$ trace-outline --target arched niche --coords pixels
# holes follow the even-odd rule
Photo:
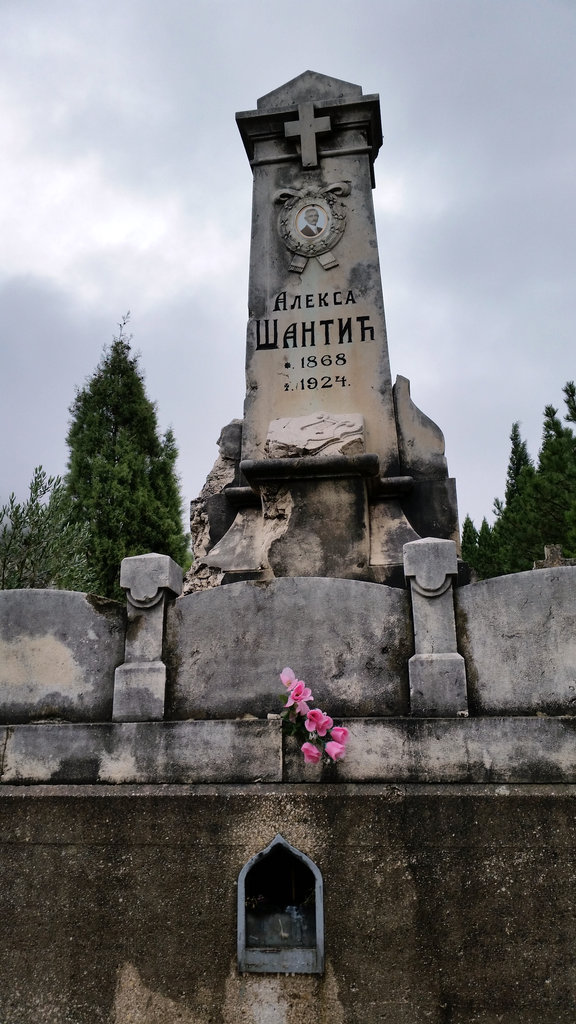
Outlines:
[[[277,834],[273,841],[244,866],[238,877],[238,964],[240,972],[271,973],[323,973],[324,961],[323,888],[321,872],[311,859],[287,842],[281,835]]]

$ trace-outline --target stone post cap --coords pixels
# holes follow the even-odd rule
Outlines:
[[[177,597],[182,593],[183,575],[182,570],[170,556],[156,553],[150,553],[124,558],[121,563],[120,585],[129,592],[127,596],[133,605],[146,607],[151,606],[161,599],[163,590],[168,590]]]
[[[457,549],[454,541],[434,538],[427,538],[407,543],[403,547],[404,573],[406,578],[413,577],[413,582],[419,592],[428,596],[438,596],[446,591],[450,585],[452,576],[457,574]]]

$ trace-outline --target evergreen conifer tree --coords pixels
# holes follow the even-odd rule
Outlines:
[[[485,520],[478,534],[475,549],[471,529],[467,526],[467,542],[471,551],[470,563],[480,578],[532,569],[534,562],[543,557],[545,545],[560,545],[568,558],[576,555],[576,437],[570,425],[576,422],[576,385],[570,380],[563,389],[566,407],[565,420],[567,425],[563,424],[556,409],[550,405],[545,408],[542,442],[536,467],[532,462],[516,422],[510,434],[511,446],[504,501],[496,499],[494,503],[495,523],[491,529]]]
[[[556,544],[561,546],[565,555],[572,555],[572,549],[570,524],[573,519],[576,508],[576,439],[571,428],[562,424],[554,407],[546,406],[542,445],[539,455],[537,472],[534,480],[531,518],[537,549],[533,552],[535,558],[541,558],[544,545]],[[569,389],[574,386],[571,381],[564,389],[568,408],[567,420],[571,414]]]
[[[477,571],[478,541],[478,533],[470,516],[466,514],[462,529],[462,537],[461,544],[462,558],[473,570]]]
[[[525,468],[533,465],[532,460],[528,452],[526,441],[521,438],[520,431],[520,425],[517,420],[512,426],[510,435],[511,449],[507,471],[505,494],[505,501],[507,505],[516,497],[520,489],[519,479],[521,473]]]
[[[13,492],[0,508],[0,589],[47,588],[88,591],[94,588],[95,581],[86,557],[87,530],[84,524],[73,521],[70,497],[60,476],[50,478],[40,465],[34,471],[27,500],[18,502]]]
[[[576,496],[573,496],[566,514],[566,547],[565,554],[570,557],[576,557]],[[576,386],[574,382],[570,381],[564,386],[564,393],[567,410],[565,418],[568,423],[576,424]],[[571,485],[574,486],[574,476],[576,473],[576,444],[573,436],[573,443],[571,448],[572,460],[572,474]]]
[[[476,562],[475,569],[480,579],[484,579],[495,576],[500,574],[498,553],[492,529],[484,517],[478,535],[478,540]]]
[[[515,422],[512,426],[510,437],[511,446],[507,472],[504,502],[495,498],[494,505],[495,521],[492,531],[492,575],[501,575],[531,569],[534,559],[528,554],[526,549],[531,546],[530,538],[531,528],[529,511],[532,503],[531,489],[535,470],[525,442],[521,437],[519,423]]]
[[[170,429],[163,438],[159,434],[155,406],[147,397],[137,357],[131,353],[130,340],[125,334],[127,317],[121,322],[119,334],[104,354],[94,374],[77,393],[70,410],[72,419],[67,438],[70,452],[66,482],[76,520],[86,524],[88,530],[87,557],[95,576],[98,592],[104,596],[123,598],[118,582],[121,558],[153,551],[168,554],[182,566],[186,560],[187,540],[182,528],[180,491],[175,471],[177,452],[173,433]]]

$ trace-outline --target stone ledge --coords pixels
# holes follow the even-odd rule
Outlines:
[[[284,780],[289,782],[396,783],[525,784],[576,783],[576,717],[546,718],[542,717],[512,718],[493,717],[460,719],[346,719],[350,734],[346,759],[323,768],[305,764],[299,751],[288,745],[285,762]]]
[[[281,722],[254,721],[193,721],[174,723],[107,723],[99,724],[51,723],[9,726],[0,730],[0,783],[27,785],[38,783],[163,784],[278,782],[282,781],[282,751]]]
[[[0,801],[5,801],[5,808],[11,802],[26,803],[47,798],[55,804],[88,798],[97,802],[135,800],[144,803],[162,798],[174,805],[189,801],[236,800],[251,800],[268,801],[289,796],[297,800],[316,801],[320,804],[335,797],[343,806],[347,801],[382,799],[395,803],[406,800],[426,801],[435,797],[449,802],[471,797],[478,802],[512,800],[529,802],[536,799],[576,801],[576,784],[562,783],[507,784],[495,783],[329,783],[319,786],[314,783],[291,784],[288,791],[285,783],[161,784],[140,784],[136,783],[116,784],[70,784],[66,783],[17,785],[8,783],[0,787]],[[196,843],[195,833],[182,837],[182,844]],[[2,836],[6,842],[6,828]]]
[[[59,723],[7,726],[0,729],[0,749],[3,753],[0,780],[4,786],[43,784],[187,785],[200,784],[361,784],[576,784],[576,717],[547,718],[492,718],[476,719],[347,719],[350,736],[346,760],[324,767],[306,765],[291,740],[286,741],[283,766],[281,721],[207,721],[85,724]]]
[[[304,456],[288,458],[270,458],[262,460],[243,460],[240,465],[241,471],[250,483],[258,484],[273,480],[282,480],[298,478],[328,479],[352,477],[375,478],[379,476],[379,462],[378,455],[370,453],[353,456],[338,455],[324,456]]]

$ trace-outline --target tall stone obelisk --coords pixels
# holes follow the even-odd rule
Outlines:
[[[448,479],[442,432],[412,403],[407,379],[391,380],[372,194],[374,162],[382,142],[378,96],[364,96],[359,86],[308,71],[258,100],[257,109],[236,116],[254,176],[244,419],[222,434],[222,462],[193,512],[203,538],[195,553],[199,571],[206,566],[204,586],[240,579],[265,580],[280,576],[330,576],[403,585],[402,546],[422,536],[458,539],[455,483]]]
[[[383,475],[398,473],[398,450],[372,194],[373,163],[381,144],[379,100],[377,96],[363,96],[361,87],[309,71],[259,100],[257,111],[236,115],[254,175],[247,351],[247,382],[242,453],[245,459],[264,459],[271,422],[316,414],[363,416],[366,451],[378,454]]]

